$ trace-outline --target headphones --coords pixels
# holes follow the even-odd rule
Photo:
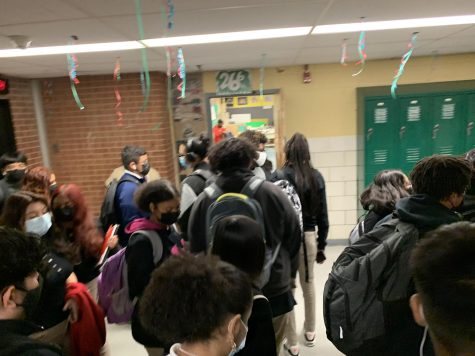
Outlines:
[[[200,139],[198,139],[192,138],[188,139],[186,146],[186,155],[185,155],[187,160],[192,163],[196,162],[199,158],[204,158],[206,155],[208,151],[208,146],[209,142],[204,139],[200,137]]]

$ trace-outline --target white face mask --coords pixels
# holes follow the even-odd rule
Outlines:
[[[26,220],[25,225],[26,232],[33,233],[38,235],[41,236],[45,235],[52,225],[52,222],[51,213],[49,212],[41,216],[31,219]]]
[[[261,167],[263,166],[267,159],[267,153],[264,151],[259,151],[257,152],[259,156],[255,161],[258,166]]]
[[[240,351],[244,349],[246,341],[248,330],[248,328],[242,320],[242,318],[240,321],[245,329],[246,331],[246,332],[243,339],[240,344],[240,345],[234,348],[233,348],[229,354],[229,356],[233,356],[239,352]]]

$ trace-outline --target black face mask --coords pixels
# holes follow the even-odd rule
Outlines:
[[[41,297],[42,287],[42,281],[40,278],[40,286],[32,290],[28,291],[20,287],[15,287],[18,289],[27,293],[21,304],[17,304],[18,307],[23,307],[25,314],[25,319],[31,321],[32,321],[36,312],[39,301]]]
[[[75,210],[74,207],[68,206],[64,206],[66,207],[59,208],[55,208],[53,211],[54,218],[59,222],[69,222],[73,221],[74,217]]]
[[[9,171],[5,174],[5,178],[8,183],[18,183],[23,180],[23,179],[25,175],[25,170],[23,169],[20,170],[16,169],[18,170],[13,170]]]
[[[180,214],[180,212],[178,211],[176,212],[162,213],[160,219],[159,219],[162,224],[169,225],[173,225],[177,221]]]
[[[148,162],[146,163],[142,166],[142,170],[141,173],[144,177],[145,176],[149,173],[150,169],[150,165]]]

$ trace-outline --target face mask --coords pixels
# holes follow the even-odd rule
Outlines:
[[[229,354],[229,356],[233,356],[239,352],[244,349],[246,342],[247,335],[248,331],[248,327],[246,326],[242,320],[241,321],[241,322],[244,327],[246,331],[245,335],[239,346],[235,348],[233,348]]]
[[[186,157],[184,156],[180,156],[179,158],[179,162],[180,166],[182,169],[186,169],[188,166],[186,159]]]
[[[145,176],[149,173],[150,169],[150,165],[147,161],[147,163],[143,164],[141,173],[144,177]]]
[[[31,219],[26,220],[25,224],[25,228],[27,232],[36,234],[40,236],[44,236],[50,228],[52,224],[51,214],[49,212],[41,216]]]
[[[24,178],[25,174],[25,170],[23,169],[21,170],[13,170],[9,171],[5,174],[5,178],[8,183],[19,183]]]
[[[41,280],[39,287],[29,291],[19,287],[16,287],[16,289],[26,292],[26,295],[21,304],[17,304],[17,307],[20,307],[24,309],[25,317],[26,320],[33,320],[34,315],[37,309],[38,304],[41,297],[41,290],[42,292],[41,284]]]
[[[258,154],[259,156],[255,161],[258,166],[261,167],[263,166],[267,159],[267,155],[265,151],[258,151]]]
[[[160,218],[159,220],[162,224],[169,225],[173,225],[178,219],[180,213],[179,211],[177,212],[162,213]]]
[[[66,207],[59,208],[55,208],[53,211],[54,218],[59,222],[69,222],[73,221],[74,217],[75,210],[74,207],[68,206],[64,206]]]

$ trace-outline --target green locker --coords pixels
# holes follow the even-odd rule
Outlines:
[[[376,173],[383,169],[399,167],[399,159],[397,143],[398,139],[398,113],[397,102],[390,98],[382,99],[370,99],[366,101],[365,106],[365,185],[369,184]]]
[[[400,158],[398,168],[402,169],[407,174],[411,171],[415,164],[422,158],[431,154],[432,151],[430,130],[432,126],[430,108],[430,102],[428,97],[408,97],[399,100],[399,152]]]
[[[475,94],[467,94],[467,111],[466,122],[465,137],[466,135],[465,150],[466,152],[474,148],[475,148]]]
[[[464,104],[465,95],[442,95],[433,97],[433,115],[432,138],[433,154],[455,155],[463,153],[465,149],[466,123],[466,115],[464,111],[467,108]]]

